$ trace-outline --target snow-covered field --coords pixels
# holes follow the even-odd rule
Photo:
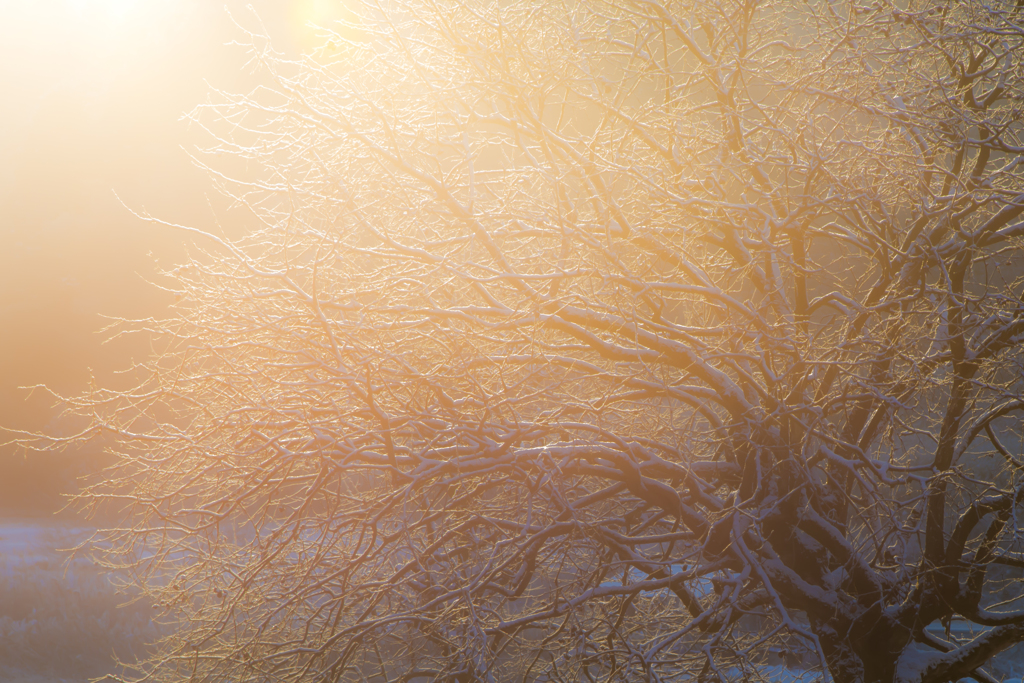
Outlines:
[[[13,683],[33,683],[80,682],[115,671],[114,655],[130,661],[142,650],[142,643],[156,636],[149,606],[141,602],[125,606],[128,597],[114,589],[107,574],[99,570],[85,557],[70,558],[62,549],[74,547],[91,533],[91,529],[38,519],[0,519],[0,680]]]
[[[115,590],[107,573],[98,570],[85,555],[72,558],[63,549],[71,549],[92,534],[91,528],[38,519],[0,519],[0,681],[7,683],[77,683],[115,672],[114,655],[129,662],[143,652],[143,645],[158,636],[149,605],[141,600],[127,606],[129,596]],[[815,683],[822,680],[821,672],[766,665],[758,668],[754,678],[772,683]],[[1023,683],[1017,655],[1002,662],[997,675],[1008,683]]]

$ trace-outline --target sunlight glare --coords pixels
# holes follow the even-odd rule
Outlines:
[[[293,40],[305,51],[310,51],[323,43],[322,28],[334,29],[332,23],[346,18],[347,13],[345,3],[338,0],[296,0],[290,4],[289,22]]]

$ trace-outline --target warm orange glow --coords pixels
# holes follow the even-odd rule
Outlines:
[[[7,671],[49,668],[64,679],[106,680],[108,652],[128,661],[123,681],[504,680],[826,681],[849,683],[1017,680],[1024,640],[1024,144],[1024,1],[700,0],[29,0],[0,0],[0,576],[0,680],[52,680]],[[82,572],[53,578],[44,526],[4,518],[54,513],[63,493],[97,531],[79,547]],[[106,580],[134,590],[115,612]],[[48,536],[76,542],[87,528]]]
[[[72,393],[85,387],[90,375],[107,377],[147,351],[129,341],[102,345],[104,316],[158,316],[170,298],[144,282],[158,279],[157,271],[182,257],[182,235],[147,227],[118,202],[183,224],[208,223],[221,198],[211,195],[205,173],[194,167],[182,149],[195,146],[199,135],[182,121],[183,114],[205,99],[210,87],[244,91],[250,86],[243,47],[228,44],[245,38],[236,24],[273,34],[275,48],[289,54],[313,48],[317,33],[310,25],[329,23],[338,16],[340,4],[318,0],[229,0],[225,3],[206,0],[51,0],[0,3],[0,205],[0,410],[5,426],[40,430],[55,414],[42,391],[29,395],[18,387],[41,384]]]

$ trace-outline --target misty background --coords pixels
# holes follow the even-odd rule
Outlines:
[[[101,387],[127,381],[115,374],[149,353],[145,338],[109,341],[101,330],[115,318],[159,317],[165,313],[171,297],[155,287],[161,267],[170,267],[187,253],[187,236],[134,217],[128,207],[176,223],[230,231],[242,228],[247,215],[229,211],[224,200],[211,191],[205,172],[195,167],[185,151],[205,142],[199,130],[189,128],[182,115],[208,98],[211,87],[232,91],[247,91],[255,81],[246,66],[245,48],[229,43],[247,39],[237,24],[270,34],[276,49],[292,56],[313,48],[318,38],[312,24],[326,24],[341,13],[343,3],[320,0],[276,0],[213,2],[206,0],[54,0],[43,3],[0,0],[0,239],[0,426],[27,431],[66,431],[75,428],[59,418],[59,408],[47,392],[22,388],[42,384],[65,396],[83,392],[93,379]],[[10,446],[0,449],[0,516],[49,516],[62,507],[81,475],[98,469],[104,460],[97,450],[35,455]]]

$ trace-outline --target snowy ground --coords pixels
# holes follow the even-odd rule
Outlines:
[[[77,683],[115,672],[114,654],[124,660],[132,660],[144,651],[143,644],[154,639],[158,633],[151,619],[149,605],[141,601],[126,605],[129,597],[115,590],[106,573],[101,572],[84,556],[72,558],[63,549],[73,548],[93,533],[91,528],[46,520],[0,518],[0,681],[7,683]],[[757,679],[773,683],[815,683],[822,680],[820,672],[792,669],[776,665],[759,667]],[[996,674],[1007,683],[1021,683],[1023,651],[1005,658]]]
[[[0,519],[0,680],[13,683],[48,683],[85,681],[114,671],[113,658],[133,659],[142,650],[141,643],[157,635],[146,604],[124,605],[128,597],[114,590],[107,574],[100,572],[85,556],[73,559],[60,550],[74,547],[92,532],[89,528],[36,519]]]

